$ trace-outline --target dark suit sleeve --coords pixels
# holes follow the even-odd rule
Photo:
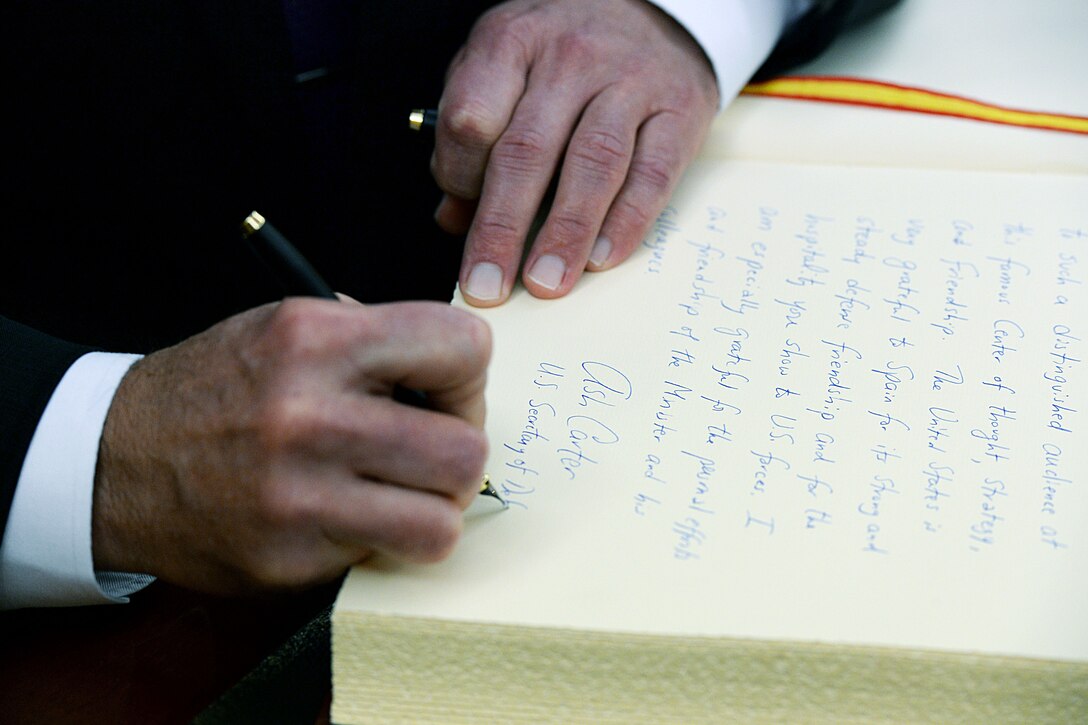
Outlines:
[[[755,74],[754,80],[764,80],[780,74],[795,66],[811,60],[824,51],[844,29],[863,23],[898,4],[899,0],[816,0],[808,12],[794,23],[780,39],[767,60]]]
[[[0,535],[5,528],[15,488],[25,456],[38,422],[56,386],[70,365],[90,348],[64,342],[0,316]]]
[[[405,129],[406,111],[440,95],[444,68],[486,0],[366,1],[358,53],[346,72],[308,86],[297,86],[281,0],[189,0],[185,2],[110,2],[14,0],[0,3],[0,96],[5,102],[0,140],[0,184],[5,190],[0,236],[8,245],[0,269],[0,533],[5,528],[15,488],[30,441],[51,394],[71,363],[89,349],[145,354],[175,344],[233,314],[276,298],[281,292],[241,241],[237,226],[247,212],[259,208],[300,246],[337,289],[366,302],[417,296],[449,300],[461,254],[430,218],[439,197],[428,172],[429,148]],[[368,222],[357,243],[344,243],[343,215],[330,210],[347,210]],[[328,107],[352,120],[332,130],[310,110]]]

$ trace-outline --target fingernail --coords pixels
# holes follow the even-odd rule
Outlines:
[[[606,237],[600,237],[596,240],[589,259],[592,265],[599,267],[604,265],[608,258],[612,250],[612,244]]]
[[[503,281],[501,268],[493,263],[486,262],[475,265],[469,275],[465,284],[467,295],[482,301],[487,301],[499,299],[501,295]]]
[[[528,273],[528,277],[537,284],[549,290],[555,290],[560,286],[565,272],[565,264],[562,259],[554,255],[545,255],[537,259]]]

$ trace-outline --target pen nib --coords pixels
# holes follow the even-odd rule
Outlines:
[[[486,473],[482,479],[479,494],[489,496],[495,499],[501,503],[504,509],[508,507],[507,502],[503,499],[495,488],[491,485],[489,477]]]

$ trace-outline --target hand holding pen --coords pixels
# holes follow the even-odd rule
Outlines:
[[[334,300],[338,299],[332,289],[295,247],[259,213],[254,211],[243,221],[242,232],[260,258],[270,269],[287,296],[309,296]],[[399,385],[394,388],[393,398],[399,402],[422,408],[432,407],[425,394],[416,390]],[[479,493],[496,499],[505,506],[505,502],[491,484],[486,474],[482,480]]]
[[[126,372],[111,402],[100,441],[93,491],[92,550],[96,569],[147,573],[186,588],[223,594],[304,588],[338,578],[346,568],[378,551],[400,560],[435,561],[449,554],[461,534],[463,510],[478,498],[487,450],[483,394],[491,343],[487,326],[476,317],[446,304],[422,301],[369,306],[298,296],[241,312],[173,346],[148,354]],[[395,386],[426,392],[430,410],[398,403],[390,397]]]

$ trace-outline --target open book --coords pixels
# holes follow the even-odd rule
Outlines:
[[[505,511],[483,498],[469,510],[462,542],[448,562],[417,567],[379,560],[350,572],[333,615],[334,721],[536,722],[859,721],[1083,721],[1088,715],[1088,198],[1088,174],[892,168],[744,161],[708,153],[696,164],[638,252],[617,270],[587,277],[563,300],[542,302],[519,290],[506,306],[479,312],[493,327],[495,348],[488,389],[491,480],[510,503]]]

